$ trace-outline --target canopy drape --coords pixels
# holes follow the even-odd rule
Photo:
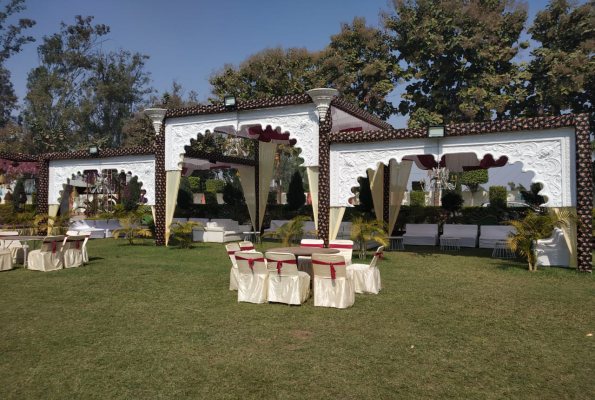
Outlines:
[[[372,195],[376,219],[383,221],[383,199],[384,177],[384,164],[380,164],[376,170],[369,169],[367,172],[370,184],[370,188]]]
[[[311,196],[312,205],[314,220],[316,229],[318,229],[318,196],[319,174],[319,167],[306,167],[308,178],[309,187]]]
[[[259,218],[257,231],[260,231],[265,214],[269,191],[270,191],[270,184],[272,179],[276,153],[277,144],[273,142],[265,142],[259,141]]]
[[[337,236],[345,211],[345,207],[331,207],[330,211],[329,226],[329,240],[335,240]]]
[[[401,206],[413,163],[412,161],[403,160],[400,164],[393,160],[391,160],[389,165],[390,171],[390,182],[389,225],[388,235],[391,235],[394,229]]]
[[[578,268],[577,251],[577,226],[575,222],[573,222],[569,225],[562,225],[561,228],[564,234],[565,240],[570,252],[570,267],[574,268]],[[554,214],[559,213],[564,210],[572,212],[575,216],[577,212],[576,207],[549,207],[548,210],[550,214]]]
[[[175,170],[173,171],[166,171],[166,202],[165,225],[165,242],[166,246],[168,245],[170,232],[170,226],[172,222],[175,210],[182,171],[180,170]]]
[[[256,216],[256,200],[255,171],[255,167],[249,166],[242,166],[238,168],[239,176],[243,191],[246,203],[250,215],[252,227],[256,230],[255,214]]]

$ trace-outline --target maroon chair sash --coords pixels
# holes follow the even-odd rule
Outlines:
[[[267,259],[267,263],[277,263],[278,276],[279,274],[280,276],[282,265],[283,263],[295,265],[297,264],[296,260],[281,260],[283,261]]]
[[[345,265],[345,262],[333,262],[335,263],[321,261],[319,260],[312,260],[313,265],[314,264],[323,265],[329,265],[330,267],[331,277],[334,281],[336,278],[336,272],[334,266],[335,265]]]
[[[262,258],[244,258],[236,255],[236,260],[241,260],[248,261],[249,265],[249,266],[253,271],[254,262],[258,261],[259,262],[265,262],[265,259],[261,257]]]
[[[329,248],[344,249],[353,249],[353,245],[345,244],[331,244],[330,243]]]
[[[300,244],[300,247],[308,247],[323,248],[324,246],[324,244]]]

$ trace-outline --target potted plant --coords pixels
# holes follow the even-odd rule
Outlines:
[[[362,216],[353,218],[352,222],[351,233],[351,238],[356,246],[358,247],[358,255],[360,259],[365,259],[367,252],[367,242],[374,241],[384,246],[388,246],[388,237],[387,233],[388,225],[381,220],[369,219]]]

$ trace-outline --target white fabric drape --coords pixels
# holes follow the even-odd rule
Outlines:
[[[370,184],[370,190],[371,190],[376,218],[379,220],[383,220],[383,197],[384,175],[384,164],[380,164],[376,171],[369,169],[367,172]]]
[[[243,167],[238,167],[238,171],[241,185],[242,185],[244,195],[247,207],[250,215],[252,226],[256,229],[255,215],[256,215],[255,175],[255,168],[251,166],[241,166]]]
[[[413,163],[412,161],[403,160],[400,164],[393,160],[391,160],[389,165],[390,171],[390,192],[389,215],[389,227],[388,234],[391,235],[394,229],[401,206]]]
[[[48,215],[51,217],[56,218],[60,206],[56,204],[51,204],[49,205],[48,206]],[[47,235],[52,235],[52,232],[54,224],[54,219],[48,219],[48,230]]]
[[[570,251],[570,268],[578,268],[577,251],[577,227],[576,223],[571,223],[570,226],[562,225],[560,228],[562,229],[566,243]],[[576,216],[576,207],[551,207],[547,210],[552,214],[556,212],[560,212],[565,209],[571,212]]]
[[[258,226],[256,230],[260,231],[265,214],[269,191],[270,191],[270,184],[272,179],[276,153],[277,144],[272,142],[267,143],[259,141],[259,217]]]
[[[312,202],[312,206],[314,219],[316,229],[318,229],[318,195],[319,189],[318,191],[319,179],[319,167],[307,167],[306,169],[307,173],[310,192]]]
[[[340,226],[340,224],[343,218],[345,210],[345,207],[330,207],[329,228],[329,240],[335,240],[337,236]]]
[[[166,171],[166,202],[165,241],[167,247],[169,240],[170,228],[173,218],[177,201],[177,197],[180,183],[181,173],[183,171],[177,170],[175,171]]]

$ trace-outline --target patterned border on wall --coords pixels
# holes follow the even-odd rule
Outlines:
[[[48,198],[49,192],[49,159],[44,159],[40,157],[38,160],[38,175],[37,188],[38,212],[43,215],[48,214],[49,210]],[[38,235],[43,236],[47,234],[47,229],[41,229],[41,226],[47,222],[47,220],[39,221],[38,228]]]
[[[582,222],[578,235],[578,249],[579,271],[592,272],[592,225],[591,214],[593,207],[593,187],[589,122],[587,114],[575,115],[568,115],[520,120],[498,121],[452,125],[445,126],[445,136],[460,136],[504,132],[550,129],[575,126],[576,152],[577,212]],[[355,143],[401,139],[425,138],[427,133],[426,128],[392,129],[380,131],[336,132],[330,133],[321,126],[320,155],[320,191],[319,220],[325,221],[321,225],[319,237],[328,238],[328,215],[330,208],[330,143]]]
[[[194,158],[198,159],[211,160],[224,163],[236,164],[241,165],[254,166],[258,165],[258,161],[251,159],[243,158],[228,156],[226,156],[221,153],[212,153],[201,151],[195,150],[187,146],[185,156],[188,158]]]
[[[377,126],[378,128],[388,130],[393,129],[393,126],[377,117],[353,105],[341,98],[336,97],[331,101],[331,106],[339,109],[361,120],[373,125]]]
[[[383,173],[383,221],[388,225],[389,221],[390,205],[390,175],[391,171],[390,166],[390,162],[384,166]],[[388,232],[389,237],[393,232]]]
[[[260,202],[259,181],[260,173],[259,164],[260,166],[259,159],[259,145],[257,142],[254,149],[255,150],[254,155],[255,160],[258,160],[254,168],[255,178],[254,176],[255,184],[255,202],[256,206],[255,215],[255,224],[258,226],[253,227],[255,231],[260,231],[262,234],[262,226],[260,226]]]
[[[311,103],[313,102],[309,95],[305,94],[301,94],[297,95],[293,95],[245,101],[237,101],[236,107],[225,107],[223,103],[212,105],[200,106],[180,109],[168,110],[165,118],[182,117],[200,115],[214,114],[241,111],[259,109],[276,107]]]
[[[9,161],[26,162],[34,162],[38,161],[38,156],[31,155],[18,153],[12,153],[0,152],[0,159],[11,160]]]
[[[155,222],[154,220],[156,245],[161,246],[165,246],[165,229],[166,191],[165,151],[165,124],[163,123],[160,130],[160,134],[156,136],[155,145]]]
[[[329,108],[324,122],[321,122],[319,129],[319,189],[318,194],[319,198],[318,213],[318,238],[324,240],[326,246],[328,246],[329,234],[330,196],[330,145],[329,136],[332,126],[331,108]]]

